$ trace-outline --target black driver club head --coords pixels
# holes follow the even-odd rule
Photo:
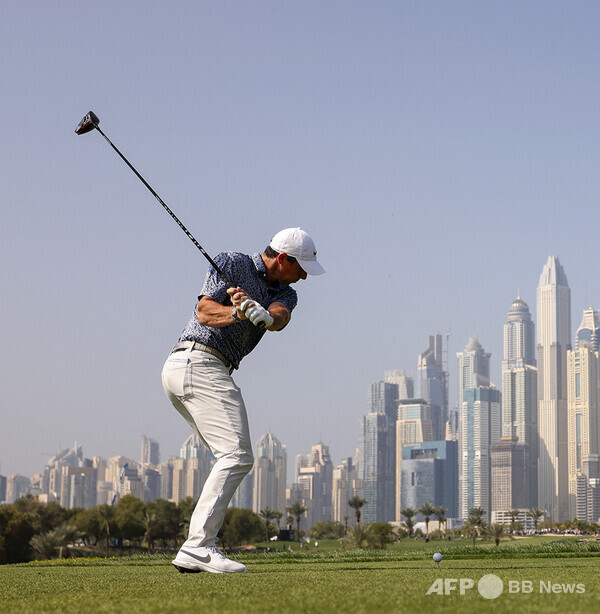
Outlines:
[[[75,130],[75,133],[79,135],[84,134],[91,131],[97,127],[100,121],[98,117],[91,111],[81,120],[81,121]]]

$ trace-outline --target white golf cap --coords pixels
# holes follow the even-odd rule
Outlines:
[[[287,228],[277,233],[272,239],[270,243],[271,248],[280,253],[285,253],[291,257],[295,258],[306,273],[310,275],[319,275],[326,272],[317,260],[317,251],[312,238],[305,231],[300,228]]]

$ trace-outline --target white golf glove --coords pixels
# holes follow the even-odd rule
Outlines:
[[[261,322],[267,328],[273,324],[274,320],[267,310],[259,304],[253,301],[247,299],[241,304],[240,309],[252,323],[253,325],[258,326]]]

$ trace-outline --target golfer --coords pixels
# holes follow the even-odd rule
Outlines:
[[[219,254],[214,261],[237,287],[229,288],[212,267],[207,274],[203,288],[192,316],[166,361],[162,373],[163,386],[170,401],[215,456],[216,461],[206,481],[191,518],[188,536],[172,563],[180,572],[247,572],[245,566],[224,556],[216,546],[216,538],[230,500],[242,480],[251,469],[254,461],[245,406],[240,390],[231,376],[243,358],[253,350],[266,331],[280,331],[287,325],[297,302],[297,292],[289,286],[310,275],[319,275],[325,272],[317,260],[317,252],[310,236],[301,228],[288,228],[277,233],[263,253],[249,255],[233,252]]]

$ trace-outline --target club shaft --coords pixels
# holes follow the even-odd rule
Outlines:
[[[168,206],[160,197],[151,186],[119,150],[97,125],[94,125],[96,129],[129,167],[152,194],[183,231],[213,267],[224,282],[230,287],[236,287],[211,257],[198,242]]]

